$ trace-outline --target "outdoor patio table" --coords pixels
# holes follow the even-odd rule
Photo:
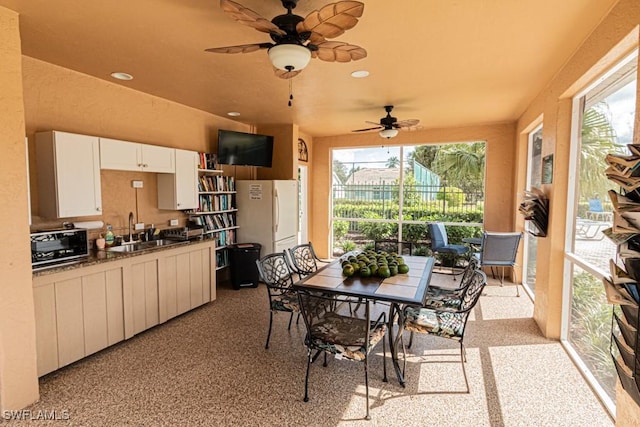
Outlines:
[[[339,258],[294,284],[293,288],[339,295],[390,303],[390,310],[388,318],[388,332],[393,364],[399,382],[404,388],[405,380],[398,359],[398,347],[404,326],[403,312],[402,308],[406,305],[422,306],[424,302],[433,269],[434,261],[433,257],[409,256],[404,256],[405,263],[410,267],[408,274],[400,274],[388,278],[370,277],[365,278],[356,276],[348,277],[343,276]],[[395,317],[398,316],[398,327],[397,334],[394,339],[393,328]]]

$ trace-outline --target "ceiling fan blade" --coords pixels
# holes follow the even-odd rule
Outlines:
[[[357,1],[342,1],[330,4],[312,12],[302,21],[297,24],[296,29],[298,33],[307,32],[311,32],[311,43],[319,42],[324,38],[334,38],[342,34],[347,30],[354,27],[358,22],[358,18],[362,16],[364,7],[364,3]]]
[[[220,6],[224,12],[240,23],[254,28],[259,31],[271,34],[275,34],[283,36],[287,33],[282,30],[270,21],[261,16],[252,10],[245,7],[240,4],[230,0],[220,0]]]
[[[298,70],[290,71],[279,69],[275,67],[273,67],[274,73],[277,77],[284,79],[289,79],[294,77],[298,75],[303,70]]]
[[[373,124],[375,125],[382,126],[384,126],[379,123],[380,122],[365,121],[365,123]]]
[[[219,53],[228,53],[232,54],[239,53],[248,53],[256,51],[262,49],[268,49],[274,45],[271,43],[258,43],[254,44],[248,44],[242,45],[214,48],[204,49],[208,52]]]
[[[317,45],[317,50],[312,52],[312,56],[328,62],[347,62],[359,60],[365,58],[367,54],[366,50],[358,46],[343,42],[333,41],[325,41]]]
[[[393,124],[394,127],[399,128],[408,128],[416,126],[421,121],[417,119],[408,119],[406,120],[398,121]]]
[[[361,132],[373,130],[383,129],[385,127],[381,126],[376,126],[378,127],[367,128],[355,130],[352,130],[352,132]]]

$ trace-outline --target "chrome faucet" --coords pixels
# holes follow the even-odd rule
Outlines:
[[[133,225],[134,217],[133,211],[129,213],[128,221],[129,237],[128,241],[131,242],[133,241],[132,229]]]

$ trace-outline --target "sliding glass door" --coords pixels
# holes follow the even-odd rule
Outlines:
[[[529,134],[528,141],[527,181],[526,189],[530,191],[532,187],[540,188],[541,184],[542,170],[542,124]],[[537,237],[525,232],[524,239],[523,285],[529,290],[531,295],[535,295],[536,266],[537,258]]]

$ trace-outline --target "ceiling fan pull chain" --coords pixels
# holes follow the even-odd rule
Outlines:
[[[289,97],[288,106],[291,107],[292,105],[293,96],[292,91],[292,81],[293,80],[289,79]]]

